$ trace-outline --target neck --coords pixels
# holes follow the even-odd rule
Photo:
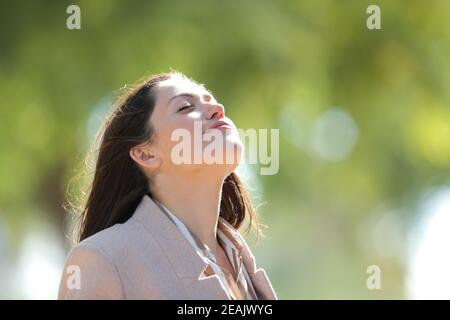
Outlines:
[[[166,207],[186,225],[191,232],[215,253],[219,244],[217,240],[217,225],[219,216],[222,185],[224,180],[223,176],[218,177],[208,172],[197,172],[188,176],[183,175],[178,172],[160,173],[154,177],[154,181],[152,191],[154,197]]]

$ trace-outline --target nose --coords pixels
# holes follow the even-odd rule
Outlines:
[[[210,120],[216,118],[221,119],[225,117],[225,112],[224,107],[222,104],[216,103],[211,106],[210,110],[208,110],[207,119]]]

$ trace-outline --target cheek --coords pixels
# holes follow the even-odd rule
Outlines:
[[[166,134],[169,140],[170,140],[172,136],[178,137],[183,134],[192,137],[194,136],[195,121],[192,120],[188,118],[182,118],[184,119],[179,119],[168,124],[166,130]],[[174,138],[175,141],[171,141],[171,144],[175,144],[178,138]]]
[[[159,147],[161,151],[164,158],[169,158],[174,147],[184,140],[189,139],[193,144],[194,132],[194,122],[187,119],[177,120],[178,121],[166,122],[158,131],[158,135]]]

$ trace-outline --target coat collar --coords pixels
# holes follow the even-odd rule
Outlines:
[[[202,299],[206,296],[212,299],[226,300],[231,298],[221,284],[217,275],[202,277],[203,272],[208,264],[196,253],[194,249],[175,225],[150,196],[144,195],[135,212],[132,218],[141,222],[160,244],[179,278],[188,287],[193,299]],[[244,265],[252,279],[253,284],[262,299],[276,299],[275,293],[263,269],[256,269],[255,260],[253,255],[243,239],[241,238],[243,242],[242,253]]]

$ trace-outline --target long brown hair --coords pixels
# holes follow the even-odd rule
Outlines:
[[[131,217],[143,196],[147,194],[152,197],[147,177],[129,155],[129,151],[132,147],[153,139],[153,130],[148,120],[151,116],[154,109],[158,83],[171,78],[175,73],[188,78],[179,72],[171,72],[158,74],[150,77],[137,85],[121,98],[105,121],[99,133],[99,147],[96,151],[95,171],[84,204],[81,208],[78,232],[75,238],[78,242],[100,231],[119,223],[123,223]],[[220,215],[236,229],[241,226],[245,218],[249,217],[249,223],[246,234],[254,227],[257,241],[260,235],[260,225],[258,221],[256,212],[244,185],[234,171],[223,182],[220,209]]]

